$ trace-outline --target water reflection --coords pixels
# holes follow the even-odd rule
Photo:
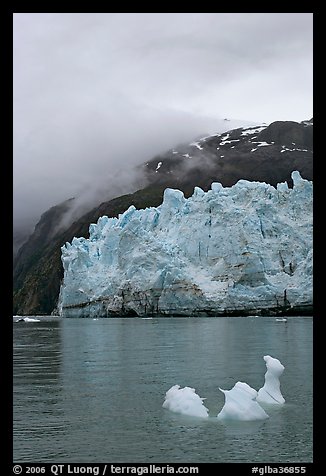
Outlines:
[[[13,396],[14,422],[14,451],[19,448],[19,452],[23,452],[27,460],[33,461],[35,456],[35,445],[42,447],[43,438],[62,438],[65,432],[64,413],[61,403],[62,387],[60,383],[61,367],[61,331],[60,322],[53,320],[51,322],[27,323],[18,323],[14,325],[14,344],[13,348],[14,362],[14,372],[13,376],[14,390]]]

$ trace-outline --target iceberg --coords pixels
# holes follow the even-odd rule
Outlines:
[[[279,405],[285,403],[285,400],[280,390],[280,381],[279,379],[282,374],[284,370],[284,367],[279,360],[268,355],[263,357],[266,363],[267,370],[265,374],[265,382],[263,387],[259,389],[257,397],[257,401],[262,403],[275,404]]]
[[[204,399],[199,396],[196,392],[194,388],[186,387],[180,389],[180,385],[174,385],[166,392],[165,399],[162,407],[174,412],[179,413],[186,415],[203,418],[207,418],[209,410],[204,406],[203,401]]]
[[[19,322],[40,322],[40,319],[26,317],[24,318],[20,318],[15,321],[16,323]]]
[[[220,388],[220,391],[224,393],[225,397],[225,403],[222,409],[217,416],[218,419],[225,420],[247,421],[262,420],[270,418],[256,400],[257,395],[257,391],[244,382],[237,382],[231,390],[224,390]]]
[[[196,187],[192,196],[186,199],[182,191],[166,188],[161,206],[137,210],[133,205],[117,218],[100,217],[97,223],[89,226],[89,238],[75,238],[61,248],[64,273],[58,304],[59,315],[66,317],[160,316],[182,316],[249,315],[291,312],[301,312],[312,307],[312,182],[301,178],[299,172],[292,172],[293,189],[283,185],[276,187],[265,183],[240,180],[230,188],[214,182],[208,192]]]

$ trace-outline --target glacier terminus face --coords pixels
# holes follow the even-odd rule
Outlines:
[[[102,217],[89,227],[90,239],[76,238],[62,247],[62,260],[64,271],[58,306],[61,316],[94,317],[164,315],[171,316],[248,315],[303,311],[312,307],[312,232],[313,222],[312,201],[313,189],[312,182],[302,179],[298,171],[292,172],[293,188],[289,188],[286,182],[274,187],[265,183],[240,180],[234,186],[226,188],[215,182],[207,193],[196,187],[192,196],[186,200],[182,191],[166,188],[163,201],[159,207],[139,210],[132,206],[117,218]]]

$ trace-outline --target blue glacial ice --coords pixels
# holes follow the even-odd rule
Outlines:
[[[89,227],[90,239],[76,238],[62,247],[62,260],[64,271],[58,306],[61,316],[98,317],[136,315],[140,316],[153,315],[221,315],[229,313],[258,313],[283,308],[294,309],[312,305],[312,182],[302,179],[298,172],[292,172],[293,190],[286,183],[278,184],[277,188],[265,183],[240,180],[234,186],[225,188],[215,182],[207,193],[196,187],[192,196],[186,199],[180,190],[165,189],[163,202],[159,207],[139,210],[132,206],[117,218],[102,217]]]

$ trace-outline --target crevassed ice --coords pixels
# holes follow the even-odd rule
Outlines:
[[[207,193],[196,186],[193,196],[187,199],[180,190],[165,189],[163,203],[159,207],[139,210],[132,206],[117,218],[100,217],[97,224],[90,224],[90,239],[76,238],[62,247],[62,257],[64,276],[59,299],[59,310],[62,316],[76,315],[80,316],[169,315],[218,315],[228,313],[247,313],[285,309],[299,309],[312,305],[312,182],[302,179],[298,172],[292,172],[293,190],[284,183],[274,187],[265,183],[241,180],[231,187],[225,188],[215,182]]]

